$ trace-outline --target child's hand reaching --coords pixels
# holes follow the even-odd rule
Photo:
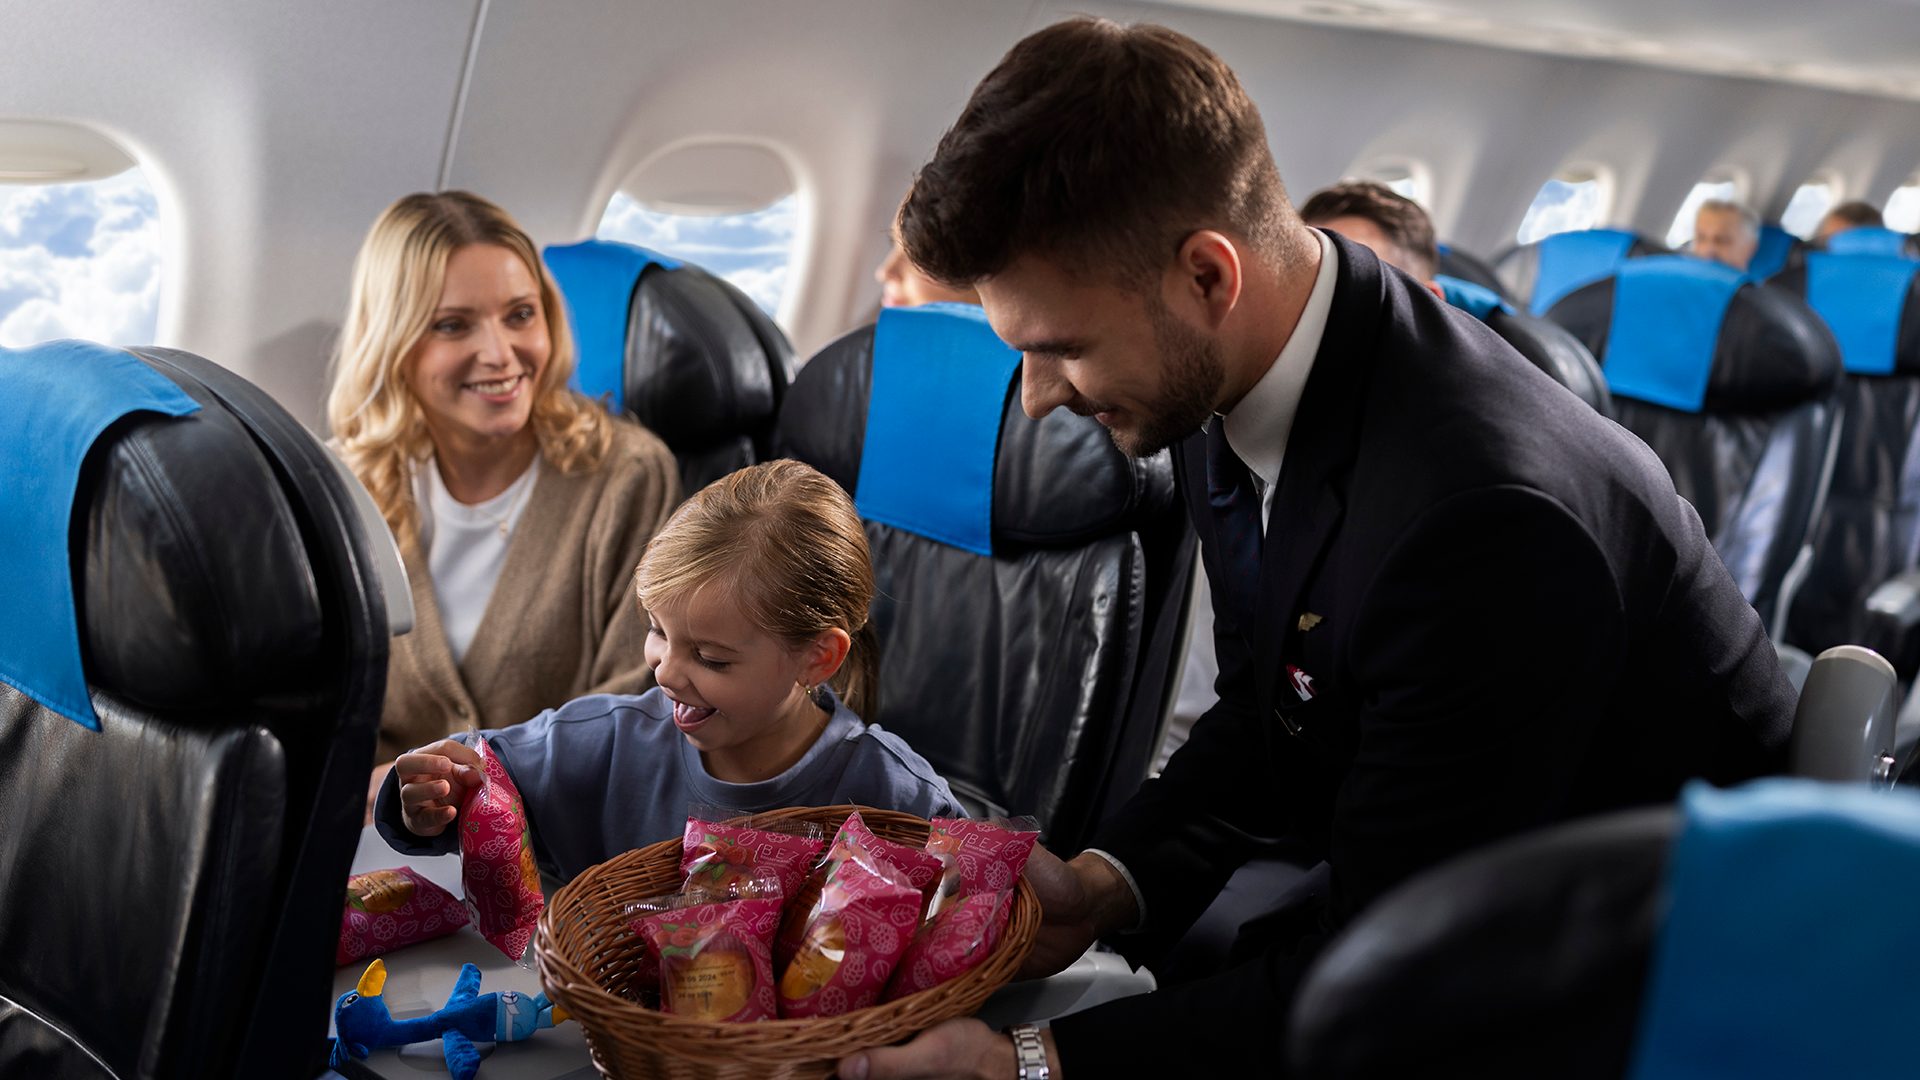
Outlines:
[[[479,787],[484,781],[484,763],[476,750],[456,740],[445,739],[400,755],[393,767],[399,778],[403,821],[409,831],[420,837],[436,837],[456,818],[466,790]]]

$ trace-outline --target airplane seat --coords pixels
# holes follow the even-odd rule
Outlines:
[[[1679,494],[1694,505],[1717,552],[1776,638],[1810,560],[1809,539],[1826,497],[1838,433],[1840,353],[1812,308],[1785,291],[1756,283],[1726,266],[1683,256],[1656,256],[1631,260],[1612,275],[1566,295],[1548,314],[1599,357],[1621,423],[1644,441],[1667,467]]]
[[[1565,329],[1550,321],[1521,314],[1514,305],[1492,290],[1470,281],[1442,274],[1435,277],[1449,303],[1476,316],[1536,366],[1606,417],[1613,415],[1612,399],[1599,366],[1589,351]]]
[[[872,623],[879,647],[879,707],[866,717],[903,737],[935,766],[973,813],[1034,815],[1055,850],[1076,851],[1097,824],[1144,781],[1173,699],[1184,640],[1194,540],[1175,494],[1172,462],[1167,452],[1136,460],[1120,454],[1098,422],[1060,409],[1037,421],[1025,417],[1019,399],[1019,355],[998,341],[977,306],[937,304],[884,310],[877,323],[832,342],[801,369],[779,419],[775,451],[814,465],[853,494],[867,528],[877,579]]]
[[[15,621],[0,638],[0,956],[0,1075],[126,1078],[311,1076],[322,1068],[340,911],[361,822],[387,668],[388,624],[378,562],[350,491],[327,451],[263,392],[201,358],[166,349],[117,350],[74,341],[0,353],[9,374],[25,465],[0,491],[14,534],[0,543],[9,555]]]
[[[1528,244],[1510,248],[1496,259],[1495,266],[1509,296],[1526,298],[1527,314],[1543,317],[1560,299],[1588,284],[1606,278],[1628,260],[1667,252],[1666,248],[1655,241],[1628,230],[1601,228],[1558,233]]]
[[[1768,223],[1761,226],[1757,247],[1748,267],[1748,276],[1755,280],[1766,280],[1786,269],[1801,265],[1808,247],[1805,241],[1776,224]]]
[[[567,303],[579,353],[575,388],[630,414],[666,442],[678,462],[684,491],[688,494],[737,469],[770,458],[774,423],[794,370],[793,350],[781,329],[736,287],[703,269],[629,244],[594,239],[546,248],[545,259]]]
[[[1514,297],[1508,294],[1496,271],[1488,262],[1473,254],[1450,244],[1442,243],[1437,245],[1439,257],[1435,275],[1464,281],[1491,291],[1508,303],[1515,303]]]
[[[1879,226],[1858,226],[1833,233],[1817,250],[1836,255],[1862,255],[1920,259],[1920,237]]]

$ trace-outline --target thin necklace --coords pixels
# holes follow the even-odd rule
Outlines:
[[[512,499],[505,510],[494,522],[501,539],[508,539],[514,515],[521,502],[537,482],[537,478],[528,479]],[[528,471],[533,472],[537,467],[537,458],[534,463],[530,463]]]

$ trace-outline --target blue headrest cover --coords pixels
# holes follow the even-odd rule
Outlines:
[[[1772,276],[1784,268],[1798,238],[1777,225],[1768,224],[1761,227],[1757,246],[1747,271],[1749,278],[1758,281]]]
[[[1624,262],[1637,237],[1632,231],[1611,229],[1590,229],[1552,235],[1538,242],[1535,281],[1529,308],[1531,314],[1541,316],[1564,296],[1585,285],[1605,278]]]
[[[1631,260],[1617,272],[1603,370],[1612,394],[1694,413],[1704,406],[1721,326],[1735,293],[1749,281],[1744,274],[1722,264],[1680,255],[1663,255]]]
[[[1906,234],[1882,227],[1862,226],[1844,230],[1834,234],[1826,240],[1825,251],[1835,254],[1908,257],[1908,245],[1910,237]]]
[[[1827,324],[1840,346],[1845,370],[1855,374],[1882,375],[1893,373],[1905,302],[1920,262],[1900,257],[1877,255],[1850,255],[1814,252],[1807,257],[1807,301]]]
[[[1516,309],[1496,293],[1486,287],[1451,276],[1442,274],[1435,276],[1434,281],[1441,286],[1446,301],[1453,306],[1465,310],[1484,322],[1495,310],[1515,315]]]
[[[0,348],[0,381],[9,387],[9,399],[19,404],[0,433],[0,517],[8,523],[0,534],[0,609],[9,615],[0,621],[0,678],[53,711],[96,731],[100,725],[90,700],[82,660],[69,554],[69,528],[81,469],[96,439],[115,421],[138,410],[183,417],[200,406],[163,375],[128,352],[86,342],[62,340],[16,350]]]
[[[1913,1066],[1910,1045],[1899,1036],[1920,1012],[1920,980],[1913,977],[1910,960],[1920,949],[1920,921],[1913,917],[1913,898],[1920,894],[1920,795],[1901,789],[1890,792],[1804,780],[1776,779],[1725,792],[1694,781],[1683,793],[1684,824],[1666,869],[1668,912],[1656,946],[1631,1075],[1638,1080],[1715,1076],[1770,1077],[1905,1075]]]
[[[996,337],[980,307],[943,303],[882,310],[874,334],[871,392],[855,499],[861,515],[981,555],[991,555],[994,464],[1007,392],[1022,357]]]
[[[609,395],[614,412],[624,410],[624,366],[630,302],[639,277],[650,265],[674,270],[681,265],[678,261],[632,244],[592,239],[569,245],[547,246],[543,257],[567,306],[578,358],[571,385],[578,391],[597,400]]]

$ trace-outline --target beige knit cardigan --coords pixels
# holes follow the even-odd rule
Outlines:
[[[572,475],[544,466],[510,539],[499,579],[462,663],[454,663],[423,554],[415,544],[403,553],[416,615],[413,631],[393,640],[378,748],[377,762],[471,726],[495,728],[517,723],[586,693],[638,693],[653,683],[643,652],[648,621],[633,593],[632,574],[647,544],[680,501],[676,462],[662,441],[639,425],[621,420],[606,458],[593,471]]]

